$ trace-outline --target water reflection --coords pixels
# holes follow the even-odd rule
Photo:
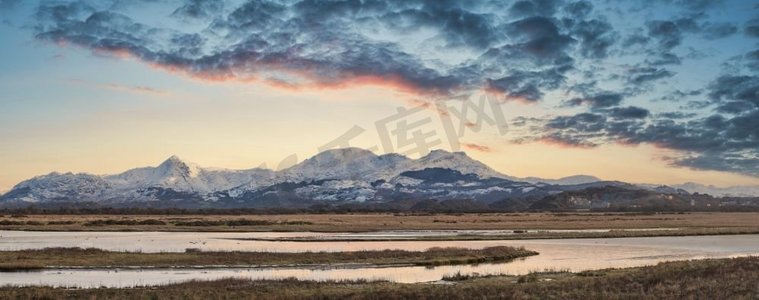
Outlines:
[[[410,239],[416,237],[470,235],[502,235],[511,230],[448,230],[444,231],[391,231],[368,233],[327,233],[305,232],[237,232],[233,233],[207,232],[46,232],[0,231],[0,251],[31,249],[38,249],[50,247],[77,247],[86,248],[91,247],[114,251],[149,252],[183,252],[188,248],[195,248],[207,251],[267,251],[274,252],[339,251],[379,250],[390,249],[423,250],[437,246],[450,246],[472,248],[480,248],[508,244],[503,241],[371,241],[374,239],[390,237],[401,237]],[[299,242],[254,240],[250,239],[288,239],[305,237],[319,239],[339,240],[327,242]],[[361,241],[338,241],[341,239],[364,239]],[[591,229],[597,231],[603,229]]]
[[[521,246],[537,251],[541,254],[508,263],[437,267],[433,268],[412,267],[334,269],[292,268],[269,268],[259,269],[245,268],[223,269],[85,270],[56,270],[28,273],[1,273],[0,285],[43,285],[77,287],[96,287],[100,286],[119,287],[165,284],[195,279],[210,280],[231,277],[255,279],[274,279],[292,277],[309,280],[374,279],[408,283],[436,281],[447,275],[459,272],[463,274],[509,274],[516,275],[548,269],[577,271],[617,267],[631,267],[655,264],[662,261],[759,255],[759,235],[727,235],[719,236],[664,237],[597,239],[476,241],[415,242],[411,241],[389,242],[319,242],[315,243],[271,242],[263,243],[259,241],[238,241],[232,244],[235,249],[260,250],[270,247],[277,250],[302,247],[291,251],[318,250],[396,249],[421,250],[434,246],[459,246],[482,247],[490,245],[502,245]],[[224,247],[229,241],[208,240],[207,246],[225,250],[233,250]]]

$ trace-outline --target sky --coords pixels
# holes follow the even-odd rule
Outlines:
[[[671,184],[693,182],[722,186],[759,184],[759,2],[747,0],[712,0],[570,1],[548,0],[496,1],[292,0],[270,1],[232,0],[0,0],[0,192],[30,177],[55,171],[109,174],[140,166],[156,165],[173,154],[205,166],[239,169],[258,167],[281,169],[326,149],[350,146],[417,157],[437,148],[466,153],[509,176],[556,178],[581,173],[626,182]]]

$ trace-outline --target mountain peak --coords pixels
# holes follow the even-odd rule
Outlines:
[[[412,169],[435,168],[444,168],[458,171],[464,174],[475,174],[483,178],[492,177],[497,177],[506,178],[506,176],[497,172],[481,162],[469,157],[465,152],[451,152],[441,149],[437,149],[431,151],[426,155],[415,161],[416,166]]]
[[[165,174],[170,174],[177,171],[181,174],[185,174],[191,177],[197,176],[200,172],[201,168],[197,165],[193,163],[184,161],[180,157],[176,155],[172,155],[157,167],[164,172],[161,172]]]
[[[326,150],[321,152],[313,157],[321,156],[325,156],[329,155],[329,156],[350,158],[370,156],[377,156],[372,152],[365,149],[354,147],[349,147],[345,148],[339,148]]]
[[[432,150],[426,155],[420,158],[420,159],[431,158],[450,157],[456,157],[469,158],[469,157],[465,152],[461,151],[452,152],[442,149],[436,149]]]
[[[163,162],[165,163],[183,163],[184,161],[177,155],[172,155]]]

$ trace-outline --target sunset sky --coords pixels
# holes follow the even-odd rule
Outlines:
[[[203,166],[242,169],[262,166],[277,169],[314,155],[321,149],[347,145],[370,149],[377,153],[400,152],[415,158],[434,148],[462,151],[507,175],[553,178],[579,174],[638,183],[681,183],[690,181],[721,186],[759,184],[759,2],[750,0],[532,1],[399,1],[385,0],[341,1],[104,0],[100,1],[0,0],[0,192],[30,177],[55,171],[109,174],[140,166],[155,165],[174,154]]]

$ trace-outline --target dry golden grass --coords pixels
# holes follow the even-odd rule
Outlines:
[[[459,281],[452,285],[418,284],[403,284],[384,282],[322,282],[300,281],[294,279],[261,281],[230,279],[207,282],[191,282],[158,287],[123,289],[112,289],[108,288],[83,290],[40,287],[12,288],[0,288],[0,299],[755,299],[759,298],[759,257],[677,262],[665,263],[650,267],[575,273],[532,274],[523,276],[497,276]]]
[[[516,229],[616,229],[643,228],[676,228],[698,230],[711,233],[759,232],[759,213],[672,213],[650,214],[600,213],[556,214],[552,213],[510,213],[410,215],[400,214],[304,214],[282,215],[242,215],[238,216],[220,215],[34,215],[20,217],[0,216],[0,230],[45,230],[68,231],[310,231],[333,232],[357,232],[389,230]],[[229,221],[246,220],[250,225],[236,226]],[[210,226],[196,226],[204,224]]]
[[[347,263],[370,264],[380,265],[405,264],[426,266],[464,264],[504,261],[539,254],[536,252],[519,248],[503,246],[497,246],[480,249],[448,248],[433,248],[423,251],[386,250],[378,251],[285,253],[269,252],[211,252],[189,251],[182,253],[152,253],[114,252],[97,249],[65,248],[49,248],[37,250],[0,251],[0,272],[37,270],[47,267],[120,267],[131,266],[168,267],[191,266],[249,266],[272,265],[297,265],[316,264],[323,265]]]

